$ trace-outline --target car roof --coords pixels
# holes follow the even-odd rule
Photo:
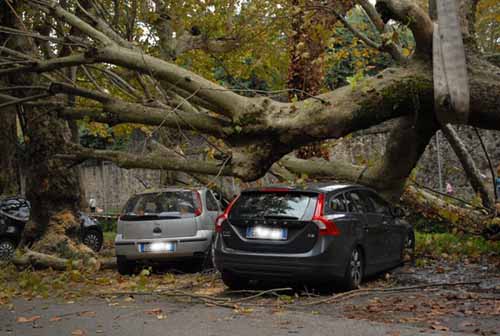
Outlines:
[[[159,188],[147,189],[134,195],[141,195],[157,193],[167,192],[171,192],[192,191],[202,191],[207,190],[207,188],[198,186],[196,187],[189,187],[169,186],[165,186],[167,187]]]
[[[313,183],[299,184],[295,185],[291,184],[274,184],[256,188],[250,188],[243,191],[243,192],[268,191],[275,189],[286,189],[290,191],[301,191],[321,193],[328,192],[333,192],[342,190],[350,188],[359,188],[370,189],[365,186],[357,184],[350,183],[332,182],[315,182]]]

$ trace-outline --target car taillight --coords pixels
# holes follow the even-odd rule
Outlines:
[[[326,236],[336,236],[340,235],[340,231],[336,225],[333,221],[325,217],[323,211],[324,206],[325,198],[324,194],[319,194],[318,197],[314,214],[312,220],[319,228],[319,235]]]
[[[215,232],[220,233],[222,232],[222,225],[225,220],[227,220],[227,215],[224,213],[222,214],[216,218],[215,225]]]
[[[229,215],[229,213],[232,207],[239,197],[238,195],[232,202],[228,205],[223,214],[219,215],[216,219],[215,224],[215,232],[220,233],[222,232],[222,226],[223,222],[227,220]]]
[[[197,191],[193,191],[194,195],[194,204],[196,208],[195,208],[194,212],[195,216],[200,216],[203,212],[203,208],[202,204],[201,197],[200,193]]]

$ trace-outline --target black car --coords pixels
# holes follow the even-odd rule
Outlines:
[[[31,207],[29,202],[25,199],[21,197],[9,197],[0,200],[0,260],[8,260],[13,257],[16,248],[19,243],[25,224],[29,220]]]
[[[297,187],[282,186],[252,189],[246,190],[230,204],[223,215],[216,220],[216,237],[213,248],[214,262],[225,284],[232,289],[243,288],[248,284],[249,280],[284,279],[290,282],[312,282],[340,286],[346,289],[357,288],[365,276],[375,274],[401,264],[405,248],[414,248],[414,235],[413,228],[401,218],[403,213],[400,208],[394,208],[373,190],[357,184],[329,184],[313,184]]]
[[[101,250],[103,243],[103,232],[101,223],[97,219],[90,216],[80,211],[80,235],[82,243],[86,245],[91,248],[94,252],[98,252]]]
[[[0,200],[0,260],[8,260],[12,258],[21,239],[22,233],[26,224],[30,218],[31,207],[29,201],[21,197],[8,197]],[[100,251],[103,243],[103,236],[102,227],[96,219],[90,217],[84,213],[80,211],[80,236],[82,242],[96,252]]]

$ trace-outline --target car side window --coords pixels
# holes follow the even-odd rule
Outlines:
[[[374,212],[379,214],[390,215],[390,210],[388,204],[379,196],[373,192],[366,192],[368,200],[372,203],[374,210]]]
[[[217,200],[216,200],[211,191],[207,191],[206,196],[207,206],[207,210],[210,211],[219,211],[219,208]]]
[[[349,208],[350,212],[354,212],[363,213],[367,212],[366,206],[365,203],[358,192],[349,192],[347,195],[349,200],[352,202],[352,210],[350,209]]]
[[[327,212],[329,213],[348,212],[347,207],[346,201],[343,194],[332,196],[331,196],[328,202],[327,208]]]

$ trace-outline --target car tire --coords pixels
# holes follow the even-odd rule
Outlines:
[[[128,260],[126,257],[122,256],[117,256],[117,264],[118,272],[122,275],[130,275],[134,273],[136,266],[136,262],[131,260]]]
[[[210,246],[207,251],[206,250],[205,256],[202,261],[201,268],[202,271],[206,269],[213,269],[214,267],[212,253],[212,247]]]
[[[415,235],[413,230],[409,230],[406,235],[406,236],[404,240],[403,247],[401,255],[401,259],[404,263],[405,255],[409,255],[411,260],[415,259],[414,258],[415,250]]]
[[[239,290],[247,288],[249,283],[249,280],[243,277],[241,277],[229,272],[221,272],[222,280],[227,287],[232,290]]]
[[[15,242],[9,239],[1,239],[0,242],[0,261],[7,261],[11,260],[14,256],[15,254],[16,246]]]
[[[99,252],[101,250],[103,243],[103,236],[101,232],[97,230],[93,229],[90,229],[85,232],[83,237],[82,240],[83,244],[84,244],[90,248],[95,252]]]
[[[342,282],[342,288],[346,290],[353,290],[359,288],[362,281],[364,268],[363,256],[361,251],[359,247],[355,247],[350,253],[345,273],[344,278]]]

